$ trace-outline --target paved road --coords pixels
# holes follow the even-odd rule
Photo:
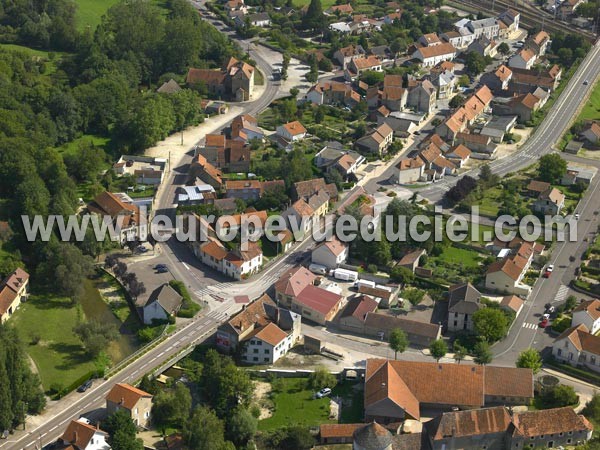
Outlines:
[[[549,264],[553,264],[555,268],[549,278],[539,278],[533,287],[532,293],[527,300],[522,311],[514,322],[507,338],[493,346],[495,362],[508,364],[514,363],[520,351],[530,347],[534,347],[542,351],[552,344],[553,338],[547,329],[537,327],[546,303],[561,304],[571,292],[568,287],[569,283],[573,279],[575,270],[581,262],[581,257],[588,245],[584,240],[596,232],[600,223],[598,212],[600,208],[600,175],[596,175],[576,210],[581,216],[577,224],[577,241],[573,242],[567,241],[557,244],[550,258]],[[600,167],[598,162],[586,161],[587,164],[592,164]],[[570,257],[574,257],[574,262],[570,261]]]

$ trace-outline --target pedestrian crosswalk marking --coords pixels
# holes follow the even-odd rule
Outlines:
[[[538,325],[537,324],[524,322],[522,325],[523,328],[532,329],[537,329],[538,327]]]
[[[568,296],[569,288],[569,287],[565,285],[561,285],[557,292],[554,302],[560,302],[564,300]]]

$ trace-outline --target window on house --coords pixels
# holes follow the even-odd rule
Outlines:
[[[270,350],[268,349],[264,349],[264,354],[269,354],[270,352]]]
[[[264,362],[269,362],[270,360],[267,356],[265,359],[264,357]]]
[[[255,349],[257,348],[253,349],[253,353],[255,353],[255,354],[259,352],[259,349]]]
[[[258,361],[258,357],[255,357],[254,356],[253,361],[257,362]]]
[[[596,360],[595,356],[591,356],[590,358],[590,362],[593,366],[594,365],[596,364]]]
[[[561,356],[562,352],[562,349],[558,349],[557,351],[557,355],[560,356]]]

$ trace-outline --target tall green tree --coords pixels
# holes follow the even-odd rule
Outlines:
[[[215,413],[206,407],[197,407],[194,411],[191,417],[184,427],[182,433],[184,441],[190,450],[228,450],[234,448],[230,442],[225,441],[224,434],[224,426],[223,421],[219,419]]]
[[[109,443],[114,450],[143,450],[144,446],[142,440],[137,438],[137,428],[130,416],[125,410],[119,410],[106,418],[102,423],[102,429],[109,434]]]
[[[431,356],[438,362],[442,358],[448,353],[448,349],[447,345],[445,341],[441,339],[438,339],[431,342],[429,349]]]
[[[397,352],[403,353],[408,347],[409,343],[408,338],[406,334],[403,330],[399,328],[394,328],[390,334],[389,341],[389,345],[392,350],[394,350],[394,359],[397,359]]]
[[[479,365],[484,365],[488,364],[492,361],[493,355],[491,351],[489,343],[485,341],[479,341],[475,346],[473,352],[474,362]]]
[[[39,378],[31,372],[28,359],[23,349],[23,345],[15,329],[8,325],[0,325],[0,430],[13,429],[24,420],[23,411],[33,415],[41,412],[45,405],[45,398],[40,388]]]
[[[247,372],[237,367],[231,358],[220,355],[215,351],[211,349],[206,353],[202,373],[202,391],[206,400],[208,405],[213,408],[216,413],[219,417],[224,418],[236,407],[247,407],[253,395],[253,386],[251,381]]]
[[[516,362],[516,367],[521,368],[531,368],[534,374],[538,373],[542,366],[543,362],[539,351],[533,348],[529,348],[524,350],[520,353],[518,358]]]
[[[509,320],[501,309],[488,307],[480,309],[473,314],[473,324],[475,332],[486,341],[489,343],[495,342],[505,337],[509,326]]]
[[[227,438],[234,443],[237,447],[241,447],[245,445],[253,438],[256,433],[258,424],[258,420],[252,415],[248,409],[237,408],[228,420],[227,419],[226,433]]]
[[[566,174],[567,166],[567,162],[557,153],[551,153],[540,157],[538,165],[538,179],[552,183],[556,183]]]
[[[303,28],[318,31],[323,31],[327,23],[323,11],[321,0],[311,0],[307,10],[303,17],[302,22]]]

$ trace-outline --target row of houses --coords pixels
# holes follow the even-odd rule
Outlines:
[[[396,426],[384,426],[374,421],[368,424],[324,424],[320,426],[319,434],[321,445],[350,444],[356,449],[369,448],[403,450],[441,450],[457,448],[468,450],[490,449],[507,450],[519,448],[555,448],[582,444],[592,438],[593,426],[583,415],[579,415],[570,407],[536,411],[516,412],[504,406],[498,406],[473,410],[445,412],[424,424],[422,432],[404,432]]]

